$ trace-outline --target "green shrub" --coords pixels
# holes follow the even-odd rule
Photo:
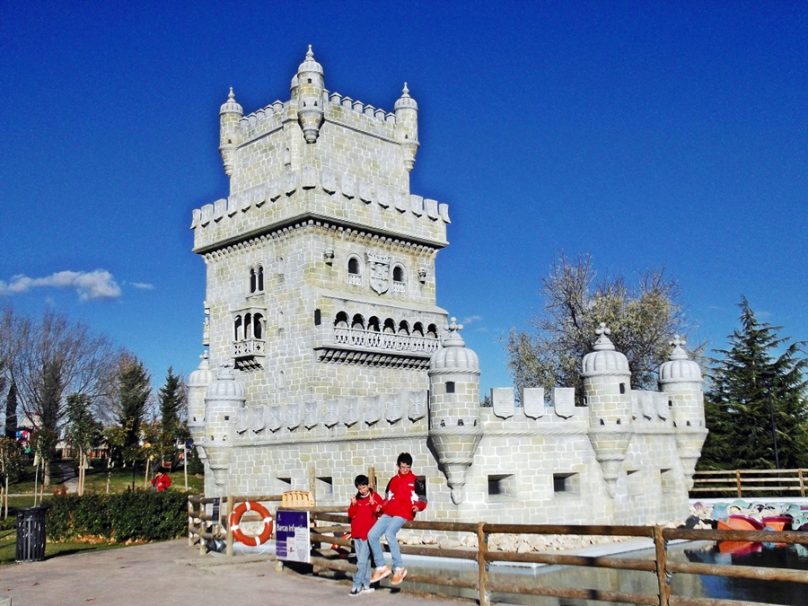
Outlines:
[[[168,491],[160,493],[140,491],[129,492],[107,495],[71,495],[54,497],[46,516],[46,533],[51,539],[60,540],[83,535],[101,536],[120,542],[131,540],[155,541],[172,539],[183,535],[187,529],[186,494]]]

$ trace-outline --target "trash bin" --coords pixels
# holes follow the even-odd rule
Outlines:
[[[37,506],[17,511],[16,518],[17,533],[16,538],[16,562],[40,561],[44,560],[46,539],[45,526],[45,513],[47,508],[42,506]]]

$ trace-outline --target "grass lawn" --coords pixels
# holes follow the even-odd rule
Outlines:
[[[104,468],[99,470],[89,469],[86,474],[85,481],[85,491],[95,493],[107,493],[107,472]],[[132,473],[130,469],[114,469],[109,478],[109,492],[114,493],[126,491],[132,486]],[[10,485],[9,490],[10,494],[33,494],[35,484],[31,479]],[[195,494],[203,492],[204,481],[202,475],[198,476],[188,473],[188,490]],[[185,491],[185,486],[183,473],[181,468],[169,474],[172,480],[171,490]],[[136,470],[134,484],[136,489],[144,489],[144,470]],[[49,488],[45,490],[46,498],[56,488],[62,484],[62,480],[54,480]]]

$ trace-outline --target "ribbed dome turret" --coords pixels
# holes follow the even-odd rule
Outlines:
[[[582,377],[591,377],[601,375],[626,375],[630,374],[627,358],[621,353],[615,350],[614,345],[608,337],[610,331],[606,326],[602,322],[596,332],[598,338],[593,347],[594,351],[585,355],[582,361]]]
[[[676,334],[670,344],[673,348],[668,361],[664,362],[659,369],[659,381],[661,384],[678,382],[702,382],[701,369],[697,363],[689,359],[688,355],[683,347],[685,340]]]
[[[299,65],[298,74],[306,72],[314,72],[323,75],[323,68],[314,58],[314,54],[311,45],[308,45],[308,49],[304,61]]]
[[[187,385],[189,388],[200,387],[207,387],[213,382],[213,373],[210,369],[208,352],[204,352],[200,357],[200,362],[198,368],[191,373],[188,378]]]
[[[236,101],[234,91],[232,87],[230,87],[227,101],[221,105],[220,110],[220,115],[228,113],[232,113],[237,114],[242,117],[243,113],[243,109],[241,105]]]
[[[430,363],[430,371],[479,372],[479,360],[477,354],[472,350],[466,347],[464,341],[459,332],[463,327],[456,323],[456,318],[451,318],[448,333],[442,340],[442,347],[431,356]]]
[[[245,400],[245,392],[244,388],[240,382],[236,381],[234,372],[232,367],[224,365],[220,367],[216,374],[216,378],[208,387],[206,398],[208,400],[218,399],[237,400]]]
[[[405,81],[403,88],[401,96],[394,104],[394,110],[397,111],[401,109],[418,109],[417,101],[410,96],[408,86]]]

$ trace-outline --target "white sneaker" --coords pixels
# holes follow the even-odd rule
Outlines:
[[[365,586],[361,589],[361,593],[363,594],[367,593],[371,593],[375,591],[375,588],[369,586]]]

